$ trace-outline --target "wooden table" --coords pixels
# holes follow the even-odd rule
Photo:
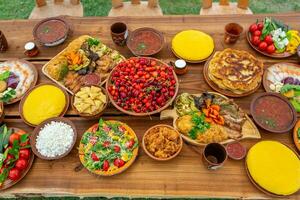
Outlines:
[[[32,169],[22,181],[10,189],[0,193],[1,196],[28,196],[32,195],[53,196],[104,196],[109,197],[116,196],[139,197],[222,197],[262,199],[260,198],[269,198],[251,184],[245,172],[244,161],[238,161],[228,160],[222,169],[215,171],[209,171],[204,167],[199,154],[195,153],[190,146],[185,144],[181,153],[176,159],[166,162],[157,162],[148,157],[140,147],[138,159],[125,173],[112,177],[96,177],[88,173],[86,169],[82,169],[78,156],[77,147],[65,158],[55,161],[46,161],[39,159],[35,159]],[[73,39],[83,34],[89,34],[99,38],[106,44],[118,50],[127,57],[132,56],[127,48],[115,47],[110,37],[110,26],[113,22],[121,20],[128,24],[130,30],[146,26],[153,27],[163,32],[166,38],[167,43],[164,48],[156,57],[165,61],[176,60],[170,49],[170,41],[177,32],[186,29],[198,29],[206,32],[213,36],[216,46],[216,50],[221,50],[227,47],[246,50],[263,60],[266,67],[274,63],[283,61],[292,62],[297,62],[297,56],[281,60],[271,59],[258,54],[247,44],[244,34],[234,46],[228,46],[223,43],[224,24],[231,22],[239,22],[245,29],[258,18],[263,18],[263,15],[234,16],[188,16],[138,17],[109,18],[105,17],[79,18],[65,18],[72,24],[73,34],[64,44],[53,48],[40,47],[41,52],[39,56],[29,60],[33,62],[39,70],[39,82],[51,82],[41,72],[41,66],[59,52]],[[9,51],[0,54],[0,61],[15,57],[23,58],[23,47],[26,42],[32,40],[32,30],[37,21],[33,20],[17,20],[13,21],[0,21],[0,26],[7,38],[9,45]],[[146,129],[153,125],[161,123],[171,124],[171,120],[159,121],[159,115],[148,117],[135,117],[124,115],[111,106],[104,112],[104,118],[120,120],[131,126],[136,132],[140,140]],[[189,72],[185,75],[179,76],[180,86],[180,92],[189,92],[193,93],[211,90],[204,80],[202,72],[203,64],[189,65]],[[31,132],[33,129],[24,124],[18,114],[18,103],[6,107],[6,117],[5,122]],[[69,110],[66,116],[75,123],[79,133],[76,147],[85,129],[97,122],[82,119],[75,115],[73,111]],[[277,140],[286,143],[294,148],[291,133],[285,134],[271,134],[261,130],[262,140]],[[300,30],[300,14],[275,15],[296,29]],[[250,102],[254,95],[235,99],[242,108],[249,113]],[[246,140],[242,142],[248,149],[259,140]],[[300,199],[300,192],[290,197],[292,199]],[[262,86],[257,92],[264,92]]]

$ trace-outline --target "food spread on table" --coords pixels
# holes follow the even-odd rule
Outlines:
[[[110,72],[117,64],[121,62],[124,58],[118,51],[110,49],[109,47],[102,43],[99,39],[84,35],[72,41],[64,50],[49,61],[43,68],[44,74],[68,90],[73,95],[81,86],[90,85],[100,85],[101,81],[105,81],[108,76]]]
[[[298,47],[300,43],[300,36],[298,31],[292,29],[287,25],[277,19],[273,18],[266,17],[262,22],[257,22],[251,25],[249,29],[248,37],[251,37],[250,41],[254,48],[269,55],[276,54],[288,53],[287,56],[295,54]]]
[[[93,115],[95,115],[101,112],[105,107],[108,101],[106,96],[101,87],[91,86],[87,86],[80,88],[80,90],[76,93],[75,94],[73,105],[78,112],[82,114]]]
[[[5,104],[15,102],[16,99],[20,99],[25,93],[27,90],[36,84],[36,69],[26,62],[21,60],[10,60],[0,64],[0,101],[4,102]]]
[[[31,166],[34,156],[31,151],[31,148],[28,137],[30,135],[21,129],[8,127],[4,123],[0,128],[0,186],[0,190],[5,189],[11,186],[24,177],[28,171]]]
[[[279,142],[275,141],[261,141],[252,146],[248,152],[246,159],[247,170],[250,177],[256,184],[264,190],[276,195],[290,195],[296,192],[300,189],[300,160],[298,155],[287,146]]]
[[[213,53],[214,47],[214,42],[213,38],[209,35],[203,32],[195,30],[186,30],[176,34],[172,40],[172,50],[175,54],[177,56],[189,62],[201,62],[206,59]]]
[[[255,138],[259,139],[260,135],[255,126],[240,107],[230,99],[218,93],[206,92],[199,94],[195,94],[183,93],[176,97],[174,108],[176,113],[172,116],[165,116],[168,111],[161,113],[161,118],[172,117],[174,118],[174,127],[181,133],[183,138],[196,145],[203,145],[214,142],[225,143],[231,142],[234,140],[246,138]]]
[[[210,165],[209,169],[217,169],[226,162],[227,156],[234,160],[242,160],[247,154],[246,167],[249,178],[258,188],[268,194],[279,196],[291,195],[300,189],[300,160],[298,155],[286,145],[275,141],[261,141],[253,145],[248,152],[241,139],[261,139],[260,132],[244,110],[234,101],[225,96],[237,97],[246,96],[258,90],[262,81],[267,92],[253,96],[250,108],[250,112],[256,124],[267,132],[288,133],[294,126],[293,137],[296,146],[300,151],[300,122],[296,123],[297,118],[296,111],[300,113],[300,67],[292,63],[277,63],[264,70],[263,62],[247,51],[228,48],[217,51],[205,65],[203,74],[207,84],[220,93],[205,91],[205,87],[193,83],[194,79],[184,82],[185,77],[202,74],[187,74],[186,62],[197,63],[204,61],[214,53],[214,38],[203,32],[191,29],[179,32],[172,38],[171,51],[180,59],[170,66],[161,60],[150,57],[133,57],[127,59],[95,37],[84,35],[72,41],[68,46],[49,61],[42,69],[43,73],[56,83],[43,83],[33,88],[36,83],[38,74],[35,68],[29,62],[20,60],[10,60],[0,64],[0,122],[4,117],[4,105],[13,103],[22,98],[19,107],[20,116],[25,123],[31,126],[37,126],[31,135],[20,129],[8,127],[4,124],[0,127],[0,190],[8,188],[23,178],[30,168],[34,158],[33,153],[44,160],[52,160],[64,157],[72,150],[77,138],[77,130],[72,121],[62,117],[68,110],[69,100],[66,90],[72,94],[72,110],[67,112],[71,115],[100,120],[84,132],[78,147],[80,161],[87,170],[95,175],[110,176],[121,173],[133,164],[138,154],[139,142],[135,132],[126,124],[119,121],[98,119],[110,102],[119,110],[125,114],[158,118],[155,114],[160,113],[160,120],[173,118],[173,127],[165,124],[158,124],[148,129],[143,136],[142,144],[145,153],[155,160],[166,161],[176,157],[183,147],[183,138],[189,145],[206,146],[203,156],[203,162]],[[300,42],[299,33],[277,19],[267,17],[262,21],[258,21],[249,27],[247,38],[253,48],[265,55],[281,58],[295,54]],[[164,38],[161,32],[150,28],[141,28],[129,34],[127,45],[134,55],[154,55],[163,48]],[[68,35],[70,27],[65,21],[59,18],[49,18],[38,23],[33,32],[35,39],[46,46],[54,46],[63,42]],[[191,89],[203,91],[197,94],[184,92],[177,96],[181,82],[183,91],[188,83]],[[173,110],[165,110],[174,101]],[[173,68],[182,76],[178,79]],[[82,125],[81,118],[78,118],[78,125]],[[101,86],[106,81],[106,90]],[[196,72],[193,66],[189,72]],[[124,118],[116,112],[117,118]],[[8,117],[12,109],[8,107]]]
[[[134,161],[137,155],[138,151],[138,140],[133,130],[129,126],[124,123],[117,121],[110,120],[106,121],[100,118],[99,123],[94,125],[87,130],[83,135],[80,142],[79,149],[79,157],[82,164],[92,173],[98,175],[109,176],[114,175],[120,173],[129,167]]]
[[[223,90],[228,91],[234,94],[244,94],[256,90],[260,84],[262,80],[263,70],[263,62],[262,62],[246,51],[238,50],[228,48],[221,51],[217,51],[209,62],[207,66],[208,77],[210,82],[211,81],[218,86],[217,87],[221,89],[219,92],[223,93]]]
[[[182,141],[180,138],[180,134],[175,130],[171,127],[163,125],[158,125],[154,127],[151,127],[145,134],[143,139],[143,143],[144,143],[146,151],[147,151],[152,155],[157,158],[162,159],[167,159],[173,156],[180,151],[180,150],[182,146]]]
[[[22,99],[21,108],[22,113],[21,117],[28,123],[35,126],[47,119],[60,116],[66,109],[67,105],[67,95],[62,89],[57,86],[50,84],[43,84],[37,86],[31,90],[27,97]]]
[[[43,126],[40,130],[36,138],[35,145],[38,152],[43,156],[49,158],[54,158],[62,155],[66,153],[72,146],[74,140],[74,136],[75,136],[73,128],[68,124],[64,122],[58,121],[51,121]]]
[[[171,67],[160,61],[153,58],[143,57],[134,57],[120,63],[115,67],[110,76],[107,83],[107,88],[110,99],[119,110],[124,111],[133,115],[138,114],[142,114],[146,115],[153,114],[158,110],[164,108],[170,104],[175,97],[178,90],[178,84],[176,75],[174,71]]]

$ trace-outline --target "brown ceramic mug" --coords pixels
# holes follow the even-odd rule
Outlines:
[[[227,153],[225,148],[222,144],[216,143],[211,143],[206,145],[202,153],[202,158],[203,162],[207,168],[207,169],[211,170],[215,170],[223,166],[223,165],[227,159]]]
[[[243,27],[236,23],[230,23],[226,25],[225,28],[224,42],[228,44],[232,44],[236,42],[239,38],[243,31]]]
[[[126,24],[122,22],[117,22],[111,25],[111,33],[112,39],[114,43],[120,46],[124,46],[126,44],[126,40],[128,36],[128,30]]]
[[[3,52],[7,50],[8,48],[8,44],[6,38],[3,33],[4,32],[0,31],[0,52]]]

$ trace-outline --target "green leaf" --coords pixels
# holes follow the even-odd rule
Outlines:
[[[9,170],[10,169],[4,168],[1,174],[0,175],[0,187],[2,185],[7,178]]]
[[[297,133],[298,138],[300,141],[300,128],[298,128]]]
[[[0,74],[0,81],[4,81],[8,79],[10,75],[10,71],[6,71]]]
[[[105,122],[104,121],[101,117],[99,120],[99,124],[98,122],[99,126],[99,129],[101,127],[102,128]]]
[[[27,142],[29,134],[28,136],[28,134],[24,134],[20,136],[20,142],[23,143]]]
[[[5,93],[1,99],[0,100],[4,102],[4,103],[8,103],[9,101],[15,97],[16,93],[17,92],[13,89],[8,90],[10,91],[5,92]]]
[[[97,46],[100,42],[101,41],[95,38],[89,38],[87,41],[89,46]]]

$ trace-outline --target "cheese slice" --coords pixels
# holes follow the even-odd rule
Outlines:
[[[176,54],[181,58],[186,60],[195,61],[202,60],[208,58],[212,53],[214,49],[214,42],[212,38],[212,37],[207,34],[200,31],[194,30],[187,30],[177,33],[172,41],[172,48],[175,53]]]
[[[263,141],[254,145],[249,151],[246,160],[248,169],[251,176],[256,183],[263,188],[268,191],[275,194],[280,195],[288,195],[292,194],[296,192],[300,189],[300,162],[299,158],[293,151],[283,144],[276,141]]]

